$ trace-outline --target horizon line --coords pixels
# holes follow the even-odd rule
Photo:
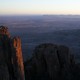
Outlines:
[[[55,16],[53,15],[58,16],[80,16],[80,14],[0,14],[0,16]]]

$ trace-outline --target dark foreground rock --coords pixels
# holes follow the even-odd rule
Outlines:
[[[0,26],[0,80],[25,80],[26,77],[26,80],[80,80],[80,64],[76,64],[75,61],[74,56],[70,54],[69,48],[65,46],[60,45],[60,46],[53,44],[42,44],[36,47],[33,53],[33,55],[31,59],[26,61],[24,64],[23,66],[23,62],[22,53],[21,45],[21,41],[19,37],[17,37],[11,38],[9,33],[7,27],[3,26]],[[25,64],[25,78],[24,75],[24,66]]]
[[[52,44],[44,44],[37,46],[34,51],[33,56],[31,59],[25,62],[25,72],[26,80],[80,80],[80,69],[79,65],[75,64],[74,56],[70,54],[69,48],[65,46],[59,46]]]
[[[19,37],[17,37],[11,38],[9,33],[7,27],[3,26],[0,26],[0,80],[24,80],[24,69],[23,62],[22,53],[21,49],[22,51],[21,46],[21,41]]]

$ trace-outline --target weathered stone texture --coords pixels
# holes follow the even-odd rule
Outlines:
[[[69,48],[65,46],[60,46],[53,44],[42,44],[38,46],[37,46],[34,51],[33,56],[32,58],[25,63],[25,68],[26,80],[28,79],[29,80],[73,80],[73,70],[75,63],[74,58],[70,53]]]
[[[21,42],[21,41],[19,37],[11,38],[9,33],[7,27],[3,26],[0,26],[0,80],[24,80],[24,71],[23,60],[22,57],[23,59],[22,55]]]

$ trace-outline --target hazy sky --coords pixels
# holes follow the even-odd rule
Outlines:
[[[17,14],[80,14],[80,0],[0,0],[0,15]]]

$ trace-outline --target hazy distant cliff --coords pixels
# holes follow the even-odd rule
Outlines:
[[[7,27],[3,26],[0,26],[0,80],[24,80],[24,72],[23,59],[22,55],[21,42],[20,38],[18,37],[11,38],[9,33]]]

